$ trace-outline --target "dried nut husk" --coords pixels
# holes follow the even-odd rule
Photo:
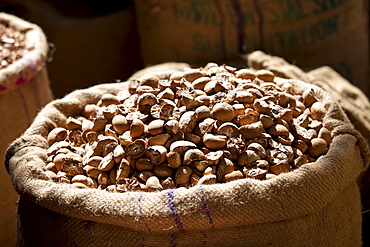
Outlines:
[[[272,108],[271,104],[269,103],[268,102],[266,98],[259,98],[254,101],[253,106],[256,111],[262,114],[269,114],[271,112]]]
[[[145,140],[141,139],[137,139],[132,143],[127,146],[125,150],[126,156],[132,158],[138,158],[144,155],[145,151],[147,147],[147,144]]]
[[[268,171],[269,170],[258,168],[254,168],[252,169],[243,169],[243,173],[246,178],[260,179],[264,179]]]
[[[302,97],[304,101],[305,106],[307,107],[311,107],[312,104],[318,101],[318,100],[313,89],[311,88],[309,88],[303,91],[305,92],[302,93]]]
[[[301,167],[303,165],[308,163],[308,159],[306,155],[302,155],[300,156],[295,159],[294,158],[293,168],[296,168],[294,169]]]
[[[185,133],[184,136],[184,140],[186,140],[192,142],[197,145],[200,143],[201,139],[201,137],[197,135],[190,133]]]
[[[253,139],[258,137],[261,136],[264,131],[263,125],[261,121],[259,121],[257,122],[245,125],[239,127],[239,131],[242,136],[246,139]]]
[[[275,124],[268,129],[268,133],[275,136],[288,136],[290,133],[288,128],[281,124]]]
[[[107,121],[104,116],[98,116],[92,120],[93,124],[91,130],[97,132],[98,132],[102,131],[107,123]]]
[[[49,162],[45,167],[46,172],[47,171],[50,171],[54,173],[57,173],[58,171],[54,163],[53,162]]]
[[[260,158],[261,159],[262,157],[262,159],[266,157],[266,152],[265,148],[260,144],[255,142],[250,144],[249,144],[247,148],[247,150],[250,150],[255,152]]]
[[[99,156],[93,156],[91,157],[87,160],[86,165],[93,166],[91,167],[95,167],[97,168],[103,159],[103,157]]]
[[[87,187],[91,187],[92,185],[92,181],[88,179],[88,177],[84,175],[77,175],[75,176],[71,179],[72,184],[73,183],[81,183],[87,186]]]
[[[242,172],[238,170],[236,170],[232,172],[225,175],[224,177],[224,181],[227,182],[235,181],[236,180],[245,178],[244,177],[244,176]]]
[[[208,174],[210,175],[203,175],[199,180],[197,184],[200,185],[211,185],[216,183],[217,182],[217,178],[216,175],[212,174]]]
[[[324,127],[323,127],[319,130],[318,137],[324,139],[328,145],[331,141],[331,131],[328,129]]]
[[[240,125],[250,124],[251,123],[257,122],[259,119],[260,113],[256,111],[251,108],[246,108],[244,112],[244,115],[241,116],[243,116],[242,119],[240,119],[238,120]]]
[[[170,134],[164,133],[166,134],[161,134],[148,138],[148,144],[151,146],[158,145],[163,146],[170,140],[171,136]]]
[[[234,171],[235,168],[233,163],[230,159],[224,158],[222,158],[218,167],[217,168],[216,177],[217,175],[217,181],[220,182],[225,182],[225,175],[230,173]]]
[[[62,141],[66,139],[67,135],[67,131],[66,129],[61,127],[57,127],[50,131],[47,138],[48,144],[51,145],[55,143],[56,142]]]
[[[179,122],[176,120],[171,120],[167,121],[164,125],[164,128],[165,132],[172,135],[176,135],[179,131]]]
[[[160,183],[159,179],[155,176],[152,176],[148,178],[145,185],[152,191],[164,190],[163,189],[163,188],[161,184]]]
[[[196,79],[192,82],[192,84],[194,89],[198,89],[203,90],[205,86],[211,79],[210,77],[200,77]]]
[[[120,145],[116,145],[113,151],[113,157],[117,165],[118,164],[121,162],[122,158],[126,157],[125,156],[125,152],[122,146]]]
[[[314,157],[318,157],[326,153],[328,148],[328,144],[327,143],[324,139],[320,138],[313,138],[309,143],[307,152],[310,156]]]
[[[253,150],[246,150],[246,151],[240,154],[238,158],[237,163],[240,166],[245,167],[245,166],[249,167],[253,165],[253,163],[260,159],[261,159],[261,157],[258,152],[257,152]]]
[[[236,78],[245,79],[254,80],[255,78],[256,77],[254,72],[249,69],[241,69],[235,72],[235,76]]]
[[[292,169],[291,168],[289,164],[285,162],[280,162],[282,163],[279,163],[275,165],[270,166],[269,171],[270,172],[276,175],[280,175],[279,174],[288,172]]]
[[[235,116],[235,111],[233,107],[229,104],[225,103],[216,103],[211,111],[211,116],[216,119],[222,121],[231,121]]]
[[[229,138],[234,137],[238,137],[240,133],[238,127],[234,124],[230,122],[224,122],[217,130],[217,134],[222,135],[223,135]]]
[[[111,149],[112,152],[114,149],[118,144],[118,143],[117,139],[111,136],[102,136],[99,138],[98,136],[97,146],[98,147],[96,147],[98,151],[103,152],[108,148],[112,148]]]
[[[175,176],[175,180],[176,184],[184,184],[189,182],[190,180],[191,175],[193,172],[191,168],[192,167],[186,166],[180,166],[176,171]]]
[[[197,149],[190,149],[186,151],[184,155],[183,162],[184,165],[189,165],[194,162],[197,161],[205,160],[205,155],[201,150]]]
[[[245,108],[244,104],[236,103],[238,104],[234,104],[232,105],[234,109],[235,117],[239,116],[240,115],[244,115],[245,109]]]
[[[173,177],[175,173],[175,170],[167,164],[162,164],[154,166],[153,171],[153,172],[157,177],[162,178]]]
[[[255,74],[255,75],[257,78],[266,82],[272,82],[274,81],[274,77],[275,77],[274,73],[268,70],[262,69],[260,70],[258,70]]]
[[[213,165],[218,165],[220,161],[223,156],[223,154],[224,154],[222,150],[218,150],[220,151],[213,151],[206,154],[205,157],[211,167]]]
[[[169,166],[175,169],[179,168],[182,164],[182,162],[180,154],[177,152],[168,152],[166,156],[168,164],[169,164]]]
[[[66,121],[66,129],[70,130],[81,129],[82,123],[81,121],[73,117],[68,117]]]
[[[210,149],[223,149],[226,145],[227,141],[227,137],[222,135],[205,134],[202,139],[203,142],[206,147]]]
[[[98,169],[98,170],[103,171],[108,171],[112,169],[115,163],[113,155],[113,152],[110,153],[103,158],[99,164]]]
[[[135,166],[137,170],[141,172],[147,170],[152,170],[154,166],[151,162],[149,158],[143,157],[144,158],[140,158],[136,160]]]
[[[205,77],[205,72],[202,71],[198,69],[188,69],[184,71],[183,76],[188,82],[192,82],[199,78],[203,77],[204,75]]]
[[[62,163],[61,167],[61,171],[65,172],[67,176],[75,176],[80,174],[84,174],[83,165],[80,159],[82,158],[80,157],[76,159],[71,157],[67,157],[65,161]]]
[[[151,177],[156,175],[151,171],[148,170],[144,170],[146,171],[141,171],[143,172],[139,173],[138,177],[143,181],[145,182]]]
[[[87,119],[92,118],[94,118],[96,115],[96,113],[99,107],[95,104],[87,104],[87,106],[86,104],[82,110],[81,115],[87,118]]]
[[[133,137],[140,137],[144,132],[144,128],[145,124],[139,119],[134,119],[131,125],[130,126],[130,136]]]
[[[85,170],[87,176],[94,178],[97,178],[98,176],[101,172],[102,171],[98,170],[98,167],[96,167],[87,165],[82,168]]]
[[[112,118],[118,114],[119,114],[119,109],[117,105],[109,105],[101,108],[102,112],[103,115],[108,122],[111,122]]]
[[[326,113],[326,110],[324,104],[320,102],[314,102],[310,108],[312,118],[316,120],[322,120],[324,117]]]
[[[165,88],[164,90],[160,92],[157,96],[158,99],[166,99],[173,100],[175,98],[175,94],[171,88]]]
[[[186,141],[180,140],[172,143],[170,147],[170,152],[176,152],[180,154],[181,155],[183,155],[188,149],[197,148],[197,145],[189,141]]]
[[[179,120],[179,130],[183,132],[183,133],[192,132],[194,129],[196,125],[198,117],[197,116],[195,112],[196,111],[188,111],[183,114]]]
[[[106,186],[110,184],[109,175],[107,173],[103,172],[102,172],[98,175],[97,179],[97,183],[100,185]]]
[[[167,150],[165,147],[161,146],[150,146],[145,152],[146,157],[148,157],[153,165],[158,165],[162,163],[166,160]]]
[[[126,131],[130,129],[130,127],[125,116],[121,115],[117,115],[112,118],[112,124],[114,129],[118,134],[122,134]]]
[[[137,104],[140,106],[152,106],[156,104],[158,104],[158,100],[157,96],[152,93],[143,93],[143,94],[139,96],[137,100]]]
[[[154,136],[162,133],[164,128],[164,125],[165,121],[160,119],[158,119],[151,121],[148,125],[148,130],[150,134]]]
[[[149,86],[153,88],[157,88],[160,80],[157,76],[153,75],[148,74],[150,75],[145,75],[139,78],[139,85],[142,86],[144,85]]]
[[[199,122],[194,132],[200,136],[202,136],[208,133],[211,133],[214,127],[215,120],[212,118],[207,118],[200,122]]]
[[[196,116],[197,114],[198,121],[208,118],[210,115],[211,111],[208,106],[203,105],[198,107],[195,110]]]
[[[124,158],[123,158],[120,163],[118,168],[116,172],[116,180],[120,180],[120,179],[128,177],[131,171],[130,163]]]
[[[112,104],[117,105],[121,103],[117,96],[113,95],[114,94],[110,94],[106,93],[108,94],[103,94],[101,100],[101,106],[105,106],[112,105]]]
[[[293,134],[291,133],[290,133],[286,136],[282,136],[284,135],[278,136],[276,136],[276,140],[282,144],[291,146],[293,142],[295,139]]]
[[[237,91],[236,94],[235,99],[240,103],[253,103],[254,99],[255,101],[256,96],[250,92],[248,91]]]
[[[259,117],[259,121],[261,121],[261,124],[262,122],[264,128],[267,129],[271,127],[274,123],[274,119],[272,117],[265,114],[260,114]]]

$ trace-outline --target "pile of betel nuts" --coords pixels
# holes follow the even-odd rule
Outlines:
[[[11,64],[22,57],[26,51],[25,46],[25,34],[11,27],[4,23],[0,23],[0,69],[8,67]]]
[[[319,101],[312,88],[308,88],[300,95],[295,94],[293,85],[287,80],[279,86],[274,81],[275,75],[267,70],[253,71],[245,68],[241,69],[209,62],[204,68],[188,68],[181,72],[174,72],[166,79],[160,79],[153,75],[146,75],[137,80],[128,81],[128,90],[122,91],[116,95],[104,94],[96,104],[87,104],[79,115],[68,117],[64,125],[53,129],[48,136],[49,147],[47,151],[48,156],[45,173],[52,179],[60,183],[74,184],[77,188],[95,188],[115,192],[138,191],[158,191],[171,188],[186,187],[205,184],[225,183],[239,179],[250,179],[267,180],[300,167],[305,164],[309,165],[327,152],[331,138],[331,133],[322,123],[326,110],[323,103]]]

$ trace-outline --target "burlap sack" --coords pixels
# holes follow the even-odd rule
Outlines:
[[[0,114],[1,118],[0,127],[0,163],[3,164],[6,150],[9,144],[23,133],[30,125],[40,109],[52,100],[52,95],[49,85],[49,80],[47,70],[45,64],[47,57],[49,47],[45,36],[42,30],[37,26],[21,19],[15,16],[4,13],[0,13],[0,23],[4,23],[17,30],[25,32],[26,36],[25,45],[29,51],[20,59],[11,64],[7,67],[0,70]],[[15,240],[16,218],[16,201],[18,196],[12,185],[4,166],[0,166],[0,173],[0,246],[12,246]]]
[[[267,69],[273,71],[277,75],[286,78],[303,80],[308,83],[316,85],[328,92],[337,100],[353,125],[362,135],[369,144],[370,140],[370,101],[362,91],[341,76],[331,68],[327,66],[322,67],[306,72],[297,67],[289,63],[280,57],[272,56],[261,51],[255,51],[246,57],[249,66],[257,70],[260,69]],[[363,222],[364,242],[365,246],[370,244],[370,168],[363,175],[360,182],[362,209],[363,215]]]
[[[328,110],[324,123],[327,128],[332,129],[332,141],[329,152],[311,165],[305,165],[290,173],[283,174],[272,180],[263,181],[248,179],[239,180],[224,184],[196,186],[189,189],[172,189],[154,193],[144,192],[112,193],[94,189],[78,189],[70,185],[53,183],[43,172],[45,166],[47,143],[46,136],[51,129],[65,121],[67,117],[80,113],[84,105],[97,102],[104,93],[116,93],[127,88],[127,83],[104,84],[73,92],[62,99],[53,101],[44,108],[27,131],[9,147],[6,162],[14,187],[21,196],[18,212],[18,246],[170,246],[342,246],[361,246],[361,202],[357,180],[369,163],[369,150],[362,136],[352,126],[339,105],[330,95],[321,89],[295,80],[290,80],[298,94],[308,87],[312,87]]]
[[[302,68],[312,69],[326,65],[330,66],[370,96],[369,76],[369,41],[367,0],[329,1],[310,1],[296,0],[292,1],[248,0],[225,0],[221,1],[201,0],[174,0],[168,1],[135,0],[136,5],[139,33],[141,40],[141,53],[145,64],[154,64],[172,61],[183,61],[200,67],[208,61],[238,65],[242,63],[241,54],[247,54],[256,50],[263,50],[271,54],[282,57]]]
[[[363,91],[345,79],[333,69],[327,66],[322,67],[306,72],[298,67],[288,63],[287,61],[280,57],[270,55],[260,51],[254,51],[246,56],[248,66],[254,69],[267,69],[273,71],[277,75],[284,78],[295,79],[301,80],[311,84],[316,85],[328,92],[337,100],[354,126],[365,138],[369,143],[370,139],[370,103],[368,98]]]

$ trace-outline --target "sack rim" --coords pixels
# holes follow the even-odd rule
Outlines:
[[[15,89],[25,83],[29,81],[38,74],[39,71],[45,67],[46,61],[48,55],[49,47],[46,37],[42,29],[37,25],[24,20],[16,16],[4,12],[0,12],[0,22],[8,24],[11,27],[17,30],[25,32],[25,44],[29,51],[21,58],[15,61],[5,68],[0,70],[0,94],[2,94]]]
[[[176,232],[184,230],[190,230],[209,229],[211,220],[214,228],[225,227],[225,221],[230,227],[242,224],[247,224],[284,220],[301,216],[314,212],[325,206],[333,200],[335,196],[356,180],[363,170],[363,160],[357,143],[361,138],[354,129],[339,106],[328,93],[316,86],[295,80],[287,80],[297,87],[303,87],[308,85],[317,91],[319,97],[325,97],[325,101],[334,103],[332,109],[341,113],[341,120],[324,119],[324,124],[333,124],[336,135],[327,154],[321,157],[313,165],[305,165],[294,171],[280,175],[272,180],[263,181],[248,179],[237,180],[226,184],[195,186],[188,189],[182,188],[157,192],[139,192],[111,193],[94,189],[78,189],[71,185],[60,184],[50,181],[42,171],[46,157],[46,136],[36,135],[28,136],[38,145],[29,145],[30,139],[22,148],[15,150],[8,149],[7,160],[9,170],[14,186],[20,195],[24,196],[40,205],[53,211],[73,217],[132,228],[142,231],[159,232]],[[49,109],[55,109],[61,102],[84,101],[86,96],[94,92],[96,102],[106,89],[119,91],[126,86],[124,82],[96,86],[86,89],[78,90],[61,99],[48,104],[39,114],[37,118],[43,119],[42,113]],[[305,193],[316,200],[301,199],[298,206],[291,203],[296,193],[302,191],[302,183],[311,179],[312,186]],[[215,215],[216,211],[247,213],[248,219],[239,220],[231,219],[225,215],[218,216],[211,219],[207,215]],[[337,163],[342,165],[342,170],[324,170],[318,167]],[[339,157],[334,155],[344,144],[346,153]],[[24,133],[32,133],[32,128],[39,128],[41,125],[34,124]],[[21,156],[29,154],[29,158],[20,161]],[[321,195],[322,188],[327,188],[326,193]],[[256,209],[251,201],[262,207]],[[158,213],[157,206],[161,206],[162,211]],[[315,174],[315,178],[306,175],[311,173]],[[153,228],[157,224],[161,224],[160,228]],[[357,161],[356,166],[352,166],[353,161]],[[257,212],[262,214],[258,216],[252,214]],[[254,208],[253,212],[246,209]],[[230,202],[230,197],[236,200]],[[368,153],[367,145],[364,150]],[[194,226],[194,221],[199,224]],[[45,124],[42,128],[48,128]],[[47,133],[46,129],[42,132]]]

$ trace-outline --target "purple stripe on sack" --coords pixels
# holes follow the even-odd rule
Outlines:
[[[142,223],[143,221],[145,225],[148,230],[148,232],[151,232],[151,230],[149,226],[146,221],[144,214],[143,214],[141,202],[143,197],[143,193],[141,193],[138,199],[138,206],[139,212],[141,219]],[[144,241],[144,238],[143,239]]]
[[[209,210],[209,208],[206,202],[206,199],[204,195],[204,191],[202,187],[202,185],[200,185],[201,199],[202,205],[206,215],[209,221],[209,225],[210,224],[212,229],[214,229],[213,219],[212,218],[211,214]]]
[[[174,194],[174,189],[172,189],[167,193],[168,195],[168,203],[170,210],[171,208],[172,214],[172,215],[174,218],[176,225],[180,232],[184,232],[185,231],[183,227],[183,225],[179,216],[177,212],[176,205],[174,202],[175,195]]]

